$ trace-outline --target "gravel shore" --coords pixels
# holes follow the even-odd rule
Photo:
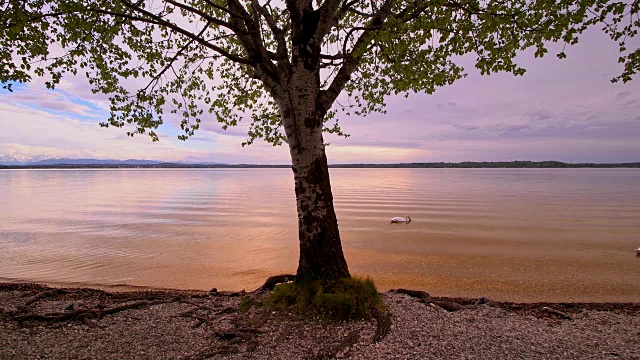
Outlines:
[[[240,359],[316,359],[333,358],[380,359],[640,359],[640,303],[614,304],[541,304],[524,304],[497,302],[479,305],[469,305],[487,301],[435,298],[430,301],[394,292],[383,293],[383,299],[390,312],[391,323],[381,340],[374,342],[384,324],[375,320],[344,323],[335,323],[314,319],[303,320],[292,315],[273,312],[262,306],[247,307],[256,294],[166,291],[108,292],[90,289],[59,289],[33,284],[0,283],[0,359],[196,359],[217,358]]]

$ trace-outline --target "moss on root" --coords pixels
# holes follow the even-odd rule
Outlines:
[[[369,278],[350,277],[328,282],[316,280],[312,281],[299,281],[290,283],[280,284],[275,287],[268,302],[272,309],[280,311],[293,311],[308,315],[319,315],[326,319],[338,321],[369,319],[373,317],[375,313],[385,312],[385,307],[373,281]]]

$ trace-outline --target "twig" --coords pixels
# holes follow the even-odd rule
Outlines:
[[[569,315],[566,313],[547,307],[542,307],[542,310],[551,314],[562,318],[568,320],[573,320],[573,318]]]

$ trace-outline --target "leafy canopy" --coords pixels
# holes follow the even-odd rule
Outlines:
[[[193,135],[206,113],[213,114],[225,129],[249,117],[248,145],[259,137],[277,146],[285,141],[280,114],[273,97],[275,87],[283,87],[302,60],[319,75],[320,85],[318,96],[324,105],[324,131],[343,135],[335,116],[338,110],[359,115],[385,111],[385,97],[391,94],[430,93],[465,76],[465,70],[456,63],[464,54],[475,54],[475,66],[484,74],[505,71],[520,75],[526,71],[513,61],[519,51],[533,47],[536,56],[545,56],[549,42],[577,43],[579,35],[589,26],[598,25],[620,46],[620,62],[625,65],[623,73],[611,81],[628,81],[640,68],[640,49],[627,50],[627,43],[640,29],[640,2],[544,0],[482,0],[287,0],[283,2],[274,0],[112,0],[0,0],[0,82],[11,91],[11,83],[29,81],[35,76],[45,76],[47,88],[53,88],[68,74],[86,76],[94,93],[104,93],[110,96],[110,117],[101,125],[121,127],[131,123],[130,135],[147,133],[155,140],[159,139],[154,131],[169,113],[180,117],[184,140]]]

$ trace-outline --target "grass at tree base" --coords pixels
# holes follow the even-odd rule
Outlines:
[[[318,280],[308,281],[302,281],[280,284],[275,287],[268,301],[268,305],[274,310],[298,312],[303,315],[319,315],[325,319],[339,321],[370,319],[377,313],[382,313],[386,311],[384,304],[372,280],[368,278],[350,277],[328,282]]]

